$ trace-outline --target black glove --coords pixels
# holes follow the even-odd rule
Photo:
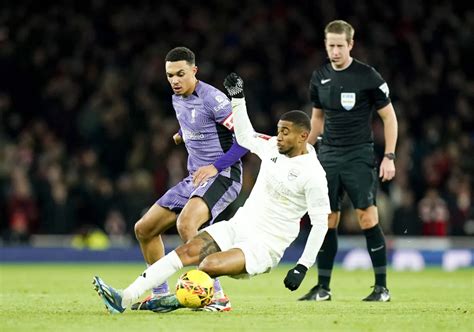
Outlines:
[[[308,269],[304,266],[300,264],[297,264],[293,269],[289,270],[285,279],[284,280],[285,287],[292,291],[297,290],[300,285],[305,277],[306,273]]]
[[[243,89],[244,83],[241,77],[240,77],[235,73],[230,73],[225,79],[223,84],[227,91],[230,97],[240,98],[244,98],[244,94]]]

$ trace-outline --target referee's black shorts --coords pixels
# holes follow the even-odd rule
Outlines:
[[[340,147],[321,144],[318,153],[318,157],[326,173],[328,184],[331,211],[340,211],[343,197],[345,191],[356,209],[364,209],[376,204],[376,195],[378,184],[377,169],[372,142],[363,144]]]

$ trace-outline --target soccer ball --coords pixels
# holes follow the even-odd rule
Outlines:
[[[210,276],[204,272],[199,270],[190,270],[179,277],[176,287],[176,296],[180,304],[186,307],[193,308],[199,308],[208,305],[211,301],[213,296],[214,290],[213,286],[214,282]]]

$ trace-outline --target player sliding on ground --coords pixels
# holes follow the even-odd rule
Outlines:
[[[248,117],[243,90],[243,80],[233,72],[224,80],[224,85],[232,99],[232,110],[234,118],[234,130],[238,143],[261,158],[261,168],[252,192],[246,202],[230,220],[211,225],[205,228],[189,242],[180,246],[149,267],[130,285],[122,291],[116,290],[106,284],[98,277],[93,278],[95,287],[110,313],[121,313],[155,285],[164,281],[184,266],[198,265],[199,269],[214,277],[225,275],[234,277],[251,276],[268,272],[278,264],[287,248],[298,235],[301,217],[308,211],[312,225],[303,253],[296,266],[289,271],[284,281],[285,286],[293,291],[299,287],[305,276],[307,269],[313,265],[328,228],[327,218],[330,212],[327,185],[325,173],[316,156],[314,148],[307,142],[310,129],[310,120],[306,113],[299,111],[291,111],[282,115],[278,123],[278,135],[271,138],[256,134]],[[181,307],[174,294],[156,299],[153,303],[158,311],[169,311]]]

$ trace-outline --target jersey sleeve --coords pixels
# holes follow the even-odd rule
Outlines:
[[[246,103],[244,98],[232,98],[232,110],[234,126],[234,131],[238,144],[256,154],[262,159],[265,154],[271,147],[271,141],[269,136],[263,135],[255,132],[247,113]]]
[[[317,75],[316,71],[314,71],[311,78],[309,87],[310,95],[310,99],[313,104],[313,106],[316,108],[320,108],[321,110],[322,106],[319,97],[319,95],[317,85]]]
[[[390,103],[390,99],[389,94],[390,94],[388,85],[387,84],[379,73],[372,67],[370,83],[370,93],[375,109],[378,110],[384,107]]]
[[[229,99],[224,93],[219,90],[215,89],[208,94],[204,100],[204,105],[207,110],[211,113],[216,122],[221,124],[225,126],[229,130],[233,131],[232,107]]]
[[[310,215],[311,223],[312,223],[312,227],[309,234],[302,254],[300,258],[297,263],[303,265],[309,269],[315,262],[319,251],[324,241],[328,228],[328,216],[324,214],[316,215]]]
[[[331,212],[330,207],[327,182],[325,175],[319,172],[310,178],[305,187],[305,191],[306,201],[308,209],[308,213],[310,216],[313,215],[329,214]]]

